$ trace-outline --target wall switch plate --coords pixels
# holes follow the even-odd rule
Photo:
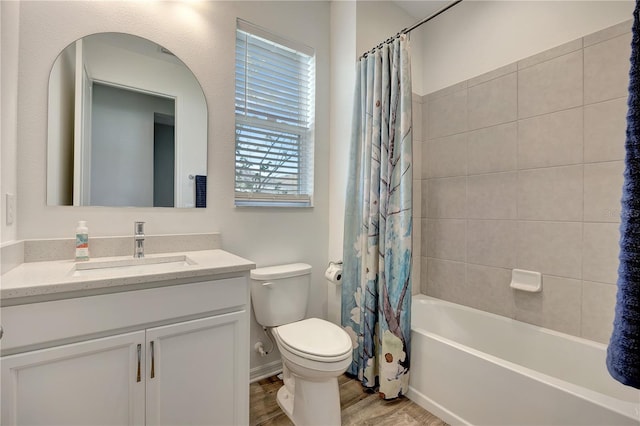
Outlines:
[[[6,225],[11,225],[14,223],[15,215],[15,195],[10,193],[6,193],[5,197],[6,207]]]

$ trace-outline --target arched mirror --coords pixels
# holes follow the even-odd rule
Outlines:
[[[201,86],[187,66],[168,50],[144,38],[122,33],[99,33],[84,37],[69,45],[60,53],[52,67],[49,80],[47,165],[47,204],[67,206],[192,207],[206,207],[207,137],[207,106]]]

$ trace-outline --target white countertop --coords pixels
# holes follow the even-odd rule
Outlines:
[[[22,298],[34,296],[53,296],[61,293],[103,289],[155,282],[161,283],[170,280],[187,279],[221,274],[240,273],[256,268],[253,262],[219,249],[187,252],[146,255],[145,260],[171,255],[185,255],[189,262],[160,264],[153,267],[107,268],[93,270],[89,272],[76,270],[76,264],[82,263],[83,267],[94,262],[131,259],[131,256],[95,258],[87,262],[77,262],[73,260],[67,260],[23,263],[0,277],[0,298],[5,302],[9,299]]]

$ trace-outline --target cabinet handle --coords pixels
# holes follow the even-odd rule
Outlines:
[[[154,341],[151,341],[150,343],[151,357],[151,367],[150,378],[152,378],[152,380],[155,376],[155,365],[154,346]]]
[[[137,347],[137,382],[140,382],[141,380],[141,344],[138,344]]]
[[[0,327],[0,339],[2,339],[3,335],[3,329],[1,325]]]

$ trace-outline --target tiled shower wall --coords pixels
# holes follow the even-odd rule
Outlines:
[[[631,34],[629,21],[563,45],[423,97],[414,97],[414,157],[421,158],[414,174],[415,213],[416,253],[421,253],[421,263],[413,270],[420,279],[422,293],[596,341],[607,342],[610,334],[615,301],[618,258],[619,219],[624,153],[626,106]],[[509,288],[512,268],[540,271],[543,275],[543,292],[529,294]]]

